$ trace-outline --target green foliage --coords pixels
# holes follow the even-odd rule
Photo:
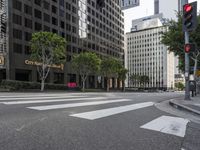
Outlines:
[[[139,83],[140,79],[140,76],[136,74],[132,74],[129,78],[132,83],[132,84],[136,84]]]
[[[128,72],[128,70],[122,66],[118,71],[118,78],[123,81],[126,80],[126,75]]]
[[[59,64],[64,63],[66,59],[66,55],[65,50],[66,43],[65,39],[51,32],[37,32],[32,34],[31,45],[31,60],[36,62],[41,63],[41,65],[37,65],[37,69],[41,80],[41,91],[45,90],[44,89],[44,84],[46,77],[47,77],[51,67],[54,64]]]
[[[88,52],[84,52],[86,53],[81,53],[77,55],[74,56],[72,60],[72,66],[75,71],[81,75],[82,85],[83,89],[81,90],[85,91],[85,80],[87,79],[88,75],[94,73],[94,74],[99,72],[100,68],[101,59],[94,53]]]
[[[145,75],[140,76],[140,80],[139,78],[141,84],[145,84],[145,83],[149,82],[149,77]]]
[[[185,44],[184,37],[184,33],[182,30],[182,16],[179,12],[177,15],[177,21],[172,20],[168,22],[167,27],[168,25],[168,30],[164,33],[163,34],[161,42],[167,46],[168,46],[168,50],[171,52],[174,52],[175,55],[178,56],[181,62],[180,64],[179,62],[178,68],[183,71],[184,71],[184,67],[185,61],[184,63],[185,58],[184,45]],[[196,44],[197,47],[195,48],[198,50],[200,50],[200,16],[199,14],[198,19],[199,23],[196,30],[192,32],[188,33],[190,34],[190,43],[192,43]],[[191,63],[191,67],[193,64],[194,63]],[[194,53],[193,53],[194,55],[196,54]]]
[[[100,68],[100,65],[101,61],[99,57],[94,53],[88,52],[84,52],[86,53],[82,53],[75,55],[74,56],[72,60],[72,65],[73,69],[81,75],[89,75],[89,74],[98,72]]]
[[[112,57],[106,57],[108,58],[104,58],[101,63],[101,71],[102,75],[108,78],[110,78],[118,75],[119,69],[123,67],[120,66],[122,66],[120,61]]]
[[[175,87],[179,90],[183,90],[184,88],[184,84],[181,82],[177,82],[179,83],[175,83]]]
[[[32,34],[31,47],[31,60],[43,63],[47,65],[64,63],[65,61],[66,56],[65,51],[66,42],[65,39],[51,32],[37,32]]]

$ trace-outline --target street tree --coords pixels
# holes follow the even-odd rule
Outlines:
[[[184,88],[184,84],[181,82],[177,82],[179,83],[175,83],[175,88],[177,88],[177,89],[182,91]]]
[[[122,81],[122,91],[125,92],[125,84],[126,76],[128,72],[128,71],[124,66],[120,66],[122,67],[118,70],[118,79]]]
[[[43,91],[44,90],[45,80],[47,77],[49,73],[50,69],[53,65],[60,64],[58,65],[62,64],[61,70],[62,68],[63,70],[63,63],[64,63],[66,59],[66,55],[65,50],[66,43],[65,39],[61,37],[56,34],[49,32],[37,32],[32,34],[32,38],[30,43],[31,45],[31,60],[35,62],[37,66],[37,70],[41,81],[41,91]]]
[[[82,53],[75,55],[74,56],[72,60],[72,65],[74,70],[79,74],[80,74],[82,83],[82,90],[84,93],[85,89],[85,82],[88,76],[89,75],[93,73],[94,74],[98,72],[99,72],[101,60],[95,53],[87,52],[83,53]]]
[[[100,71],[103,76],[107,78],[107,93],[109,90],[110,84],[110,80],[112,77],[116,77],[118,76],[118,72],[121,67],[121,62],[115,58],[111,57],[106,57],[108,58],[104,58],[101,63],[101,71]]]
[[[182,30],[182,17],[181,13],[177,13],[177,21],[173,20],[170,21],[166,24],[168,28],[167,32],[163,33],[162,40],[161,42],[166,45],[168,46],[168,50],[171,52],[174,52],[175,55],[179,57],[179,66],[178,64],[179,69],[183,71],[184,73],[185,57],[184,45],[185,43],[184,37],[184,33]],[[196,48],[194,52],[190,53],[191,65],[194,69],[193,68],[193,73],[194,77],[196,77],[196,73],[198,66],[199,64],[200,66],[200,15],[198,15],[198,22],[199,22],[197,27],[196,30],[193,31],[189,33],[190,37],[190,43],[195,44],[196,46]]]
[[[139,82],[140,76],[137,74],[131,74],[131,76],[129,78],[132,84],[132,85],[140,83]]]
[[[140,79],[140,84],[144,86],[145,85],[146,85],[149,81],[149,77],[145,75],[140,76],[140,77],[139,81]],[[146,87],[147,86],[145,86],[145,87]]]

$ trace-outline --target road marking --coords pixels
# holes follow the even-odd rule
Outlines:
[[[185,136],[186,126],[189,121],[189,120],[177,117],[163,116],[162,116],[158,118],[140,127],[142,128],[152,130],[158,131],[163,133],[170,134],[178,136],[183,137]]]
[[[121,102],[130,101],[132,100],[126,99],[121,99],[119,100],[114,100],[102,101],[92,102],[76,103],[65,104],[53,105],[38,106],[32,107],[28,107],[26,108],[37,110],[50,110],[54,109],[69,108],[83,106],[99,105],[103,104],[114,103]]]
[[[39,103],[43,103],[56,102],[71,101],[75,101],[90,100],[98,100],[102,99],[100,100],[107,99],[106,97],[98,97],[94,98],[94,97],[92,98],[83,98],[79,99],[81,98],[67,99],[58,99],[54,100],[56,99],[52,100],[41,100],[27,101],[14,101],[4,102],[0,102],[0,103],[8,105],[12,105],[23,104],[28,104]]]
[[[154,105],[154,103],[152,102],[144,102],[146,103],[141,103],[130,105],[123,106],[112,108],[105,109],[93,111],[81,113],[69,115],[75,117],[82,118],[90,120],[93,120],[101,118],[106,117],[117,114],[130,111],[142,108],[148,107]]]
[[[11,100],[9,101],[14,100],[21,100],[36,99],[49,99],[62,98],[66,98],[81,97],[87,97],[85,96],[58,96],[52,97],[54,96],[50,97],[48,96],[44,97],[40,97],[39,96],[35,97],[19,97],[13,98],[15,97],[11,98],[0,98],[0,101],[4,101],[7,100],[5,101]]]

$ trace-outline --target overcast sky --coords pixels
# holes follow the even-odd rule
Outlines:
[[[153,15],[154,13],[154,0],[140,0],[140,6],[135,7],[125,10],[123,10],[124,14],[125,28],[125,33],[128,32],[130,32],[130,28],[132,27],[132,20],[140,18],[147,16]],[[160,0],[160,10],[158,11],[162,12],[165,18],[174,19],[176,19],[175,10],[177,11],[178,9],[178,0]],[[200,0],[189,0],[189,2],[192,2],[197,1],[198,5],[198,12],[200,12]]]

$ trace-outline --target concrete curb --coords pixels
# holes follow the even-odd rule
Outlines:
[[[182,104],[180,104],[174,101],[175,100],[170,100],[169,103],[171,106],[176,108],[180,110],[184,110],[192,113],[200,116],[200,111],[196,110]]]

